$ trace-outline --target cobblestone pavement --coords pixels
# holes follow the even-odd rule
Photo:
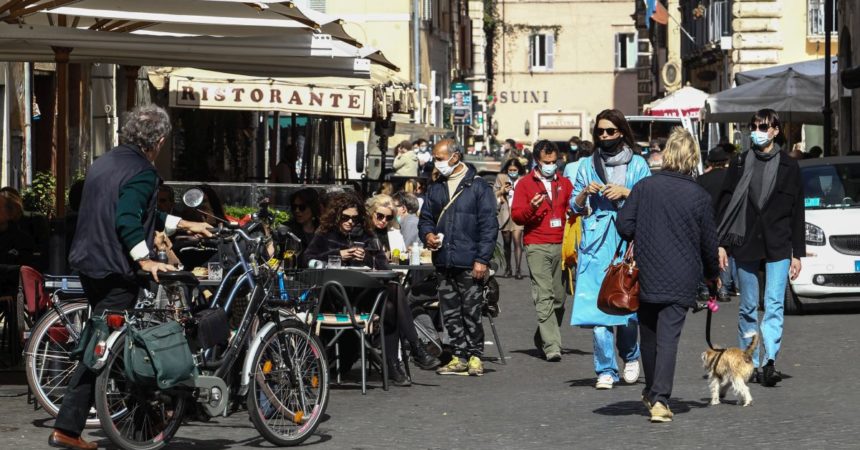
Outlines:
[[[669,424],[650,424],[639,398],[642,384],[620,385],[609,391],[594,390],[591,331],[563,326],[564,357],[560,363],[549,363],[535,357],[532,340],[535,322],[528,281],[501,280],[503,313],[497,322],[501,340],[509,357],[507,366],[488,360],[484,377],[444,377],[413,368],[414,386],[383,391],[375,381],[365,397],[354,383],[333,388],[326,419],[305,446],[312,449],[353,449],[596,448],[801,448],[805,449],[860,448],[860,392],[855,374],[860,368],[856,352],[860,335],[856,313],[835,312],[787,318],[782,353],[777,365],[787,378],[775,388],[751,387],[754,403],[747,409],[731,403],[708,407],[708,392],[699,357],[706,345],[704,338],[705,312],[688,316],[680,347],[671,409],[675,412],[675,421]],[[0,447],[8,449],[45,449],[52,421],[26,403],[25,386],[1,386],[0,395]],[[233,416],[184,426],[169,448],[180,449],[227,449],[272,447],[258,436],[244,411]],[[738,302],[736,298],[714,315],[713,343],[735,345]],[[106,438],[96,430],[87,432],[87,437],[109,447]],[[498,354],[495,346],[487,345],[486,356],[492,358]]]

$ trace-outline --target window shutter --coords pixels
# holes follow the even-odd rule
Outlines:
[[[637,59],[638,51],[636,43],[636,35],[632,33],[626,35],[627,40],[626,41],[626,64],[625,68],[631,69],[636,67],[636,63]]]
[[[621,68],[622,66],[622,43],[623,35],[620,34],[616,34],[615,39],[615,65],[616,69]]]
[[[555,38],[554,34],[546,34],[546,67],[549,71],[554,68],[554,56]]]
[[[324,13],[326,12],[326,0],[309,0],[309,5],[311,9],[319,12]]]
[[[532,34],[529,38],[529,55],[528,66],[530,70],[535,66],[536,58],[536,44],[537,36]]]

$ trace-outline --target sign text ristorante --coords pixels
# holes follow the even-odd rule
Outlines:
[[[280,111],[318,115],[331,115],[349,117],[371,117],[373,109],[373,90],[369,87],[341,88],[290,85],[262,82],[242,82],[190,80],[176,77],[170,79],[170,106],[190,108],[271,111]]]

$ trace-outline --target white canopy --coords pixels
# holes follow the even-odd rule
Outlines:
[[[663,98],[657,100],[645,106],[645,113],[652,116],[687,117],[698,118],[700,111],[709,95],[698,89],[688,86],[686,86]]]
[[[784,72],[790,68],[799,74],[811,76],[824,76],[825,70],[825,59],[821,58],[815,60],[772,66],[760,69],[751,70],[737,73],[735,76],[736,85],[740,85],[760,79],[766,76],[773,75]],[[838,57],[835,56],[831,58],[831,74],[835,75],[838,71]]]
[[[782,122],[788,123],[823,124],[824,90],[824,77],[802,75],[791,69],[769,76],[715,94],[709,97],[703,110],[704,120],[708,122],[747,122],[756,111],[765,108],[774,109],[779,115]],[[835,88],[831,92],[831,102],[838,100]]]
[[[326,76],[369,77],[370,61],[358,58],[336,57],[330,39],[325,35],[316,35],[299,31],[270,36],[238,37],[216,37],[206,36],[184,37],[143,35],[84,30],[72,28],[0,24],[0,60],[13,61],[49,62],[55,61],[54,47],[71,48],[70,62],[92,63],[96,62],[138,66],[153,65],[195,67],[203,69],[237,72],[250,75],[281,76]]]

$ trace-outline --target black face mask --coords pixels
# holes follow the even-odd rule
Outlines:
[[[604,140],[598,140],[597,145],[600,149],[601,153],[605,155],[612,156],[616,155],[624,147],[620,145],[623,141],[622,137],[612,139]]]

